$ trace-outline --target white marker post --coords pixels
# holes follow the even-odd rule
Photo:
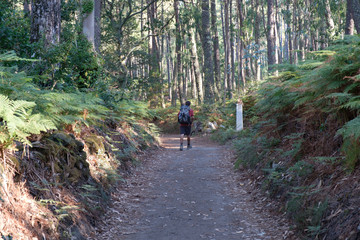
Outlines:
[[[243,105],[241,99],[239,99],[238,103],[236,105],[236,131],[240,131],[243,130]]]

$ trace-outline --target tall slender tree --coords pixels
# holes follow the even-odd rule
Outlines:
[[[221,88],[220,75],[220,56],[219,43],[219,39],[216,21],[217,21],[216,2],[216,0],[211,0],[211,27],[213,39],[213,49],[214,49],[213,53],[214,57],[213,56],[214,64],[214,78],[216,86],[218,90],[218,92]]]
[[[277,55],[276,51],[276,22],[275,17],[274,0],[267,0],[267,20],[268,18],[267,24],[268,28],[267,37],[267,52],[269,68],[271,71],[273,65],[278,63]]]
[[[213,103],[214,101],[214,70],[212,56],[212,49],[211,42],[212,40],[210,36],[210,17],[209,4],[209,0],[202,0],[202,4],[201,6],[202,12],[201,17],[202,21],[201,38],[204,56],[204,66],[203,71],[204,69],[205,85],[205,97],[204,99],[205,103]]]
[[[95,0],[94,9],[95,7],[95,13],[94,11],[95,17],[95,24],[94,41],[95,49],[97,53],[100,53],[101,39],[101,13],[102,7],[101,0]]]
[[[345,31],[345,35],[353,35],[354,33],[354,22],[353,15],[352,4],[352,0],[347,0],[346,3],[346,18]]]

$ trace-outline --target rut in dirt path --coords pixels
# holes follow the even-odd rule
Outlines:
[[[242,183],[237,181],[238,173],[234,172],[231,161],[231,154],[226,147],[217,145],[201,137],[193,139],[193,148],[189,150],[179,151],[179,138],[174,136],[164,136],[161,143],[165,149],[157,152],[142,165],[136,171],[127,181],[127,186],[114,193],[113,204],[108,211],[97,230],[97,235],[94,239],[159,240],[173,240],[224,239],[234,240],[243,239],[294,239],[290,234],[289,228],[283,217],[273,216],[267,211],[265,206],[258,205],[247,192]]]

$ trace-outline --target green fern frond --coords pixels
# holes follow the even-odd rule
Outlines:
[[[360,108],[360,97],[353,97],[349,102],[341,106],[341,108],[343,108],[353,110],[359,110]]]
[[[30,143],[27,138],[30,134],[38,134],[42,131],[46,131],[50,129],[55,129],[53,122],[47,119],[41,114],[32,114],[32,110],[37,105],[33,102],[29,102],[21,100],[16,101],[10,100],[5,96],[0,94],[0,119],[2,120],[0,123],[0,143],[3,147],[7,148],[14,140],[19,141],[25,144],[30,145]]]
[[[7,53],[0,54],[0,62],[17,61],[30,61],[34,62],[35,61],[40,61],[38,60],[22,58],[18,57],[15,52],[16,51],[8,51],[10,52],[5,52]]]

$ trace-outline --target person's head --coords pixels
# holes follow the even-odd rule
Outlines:
[[[190,106],[191,102],[190,104],[190,101],[186,101],[185,105],[188,106]]]

